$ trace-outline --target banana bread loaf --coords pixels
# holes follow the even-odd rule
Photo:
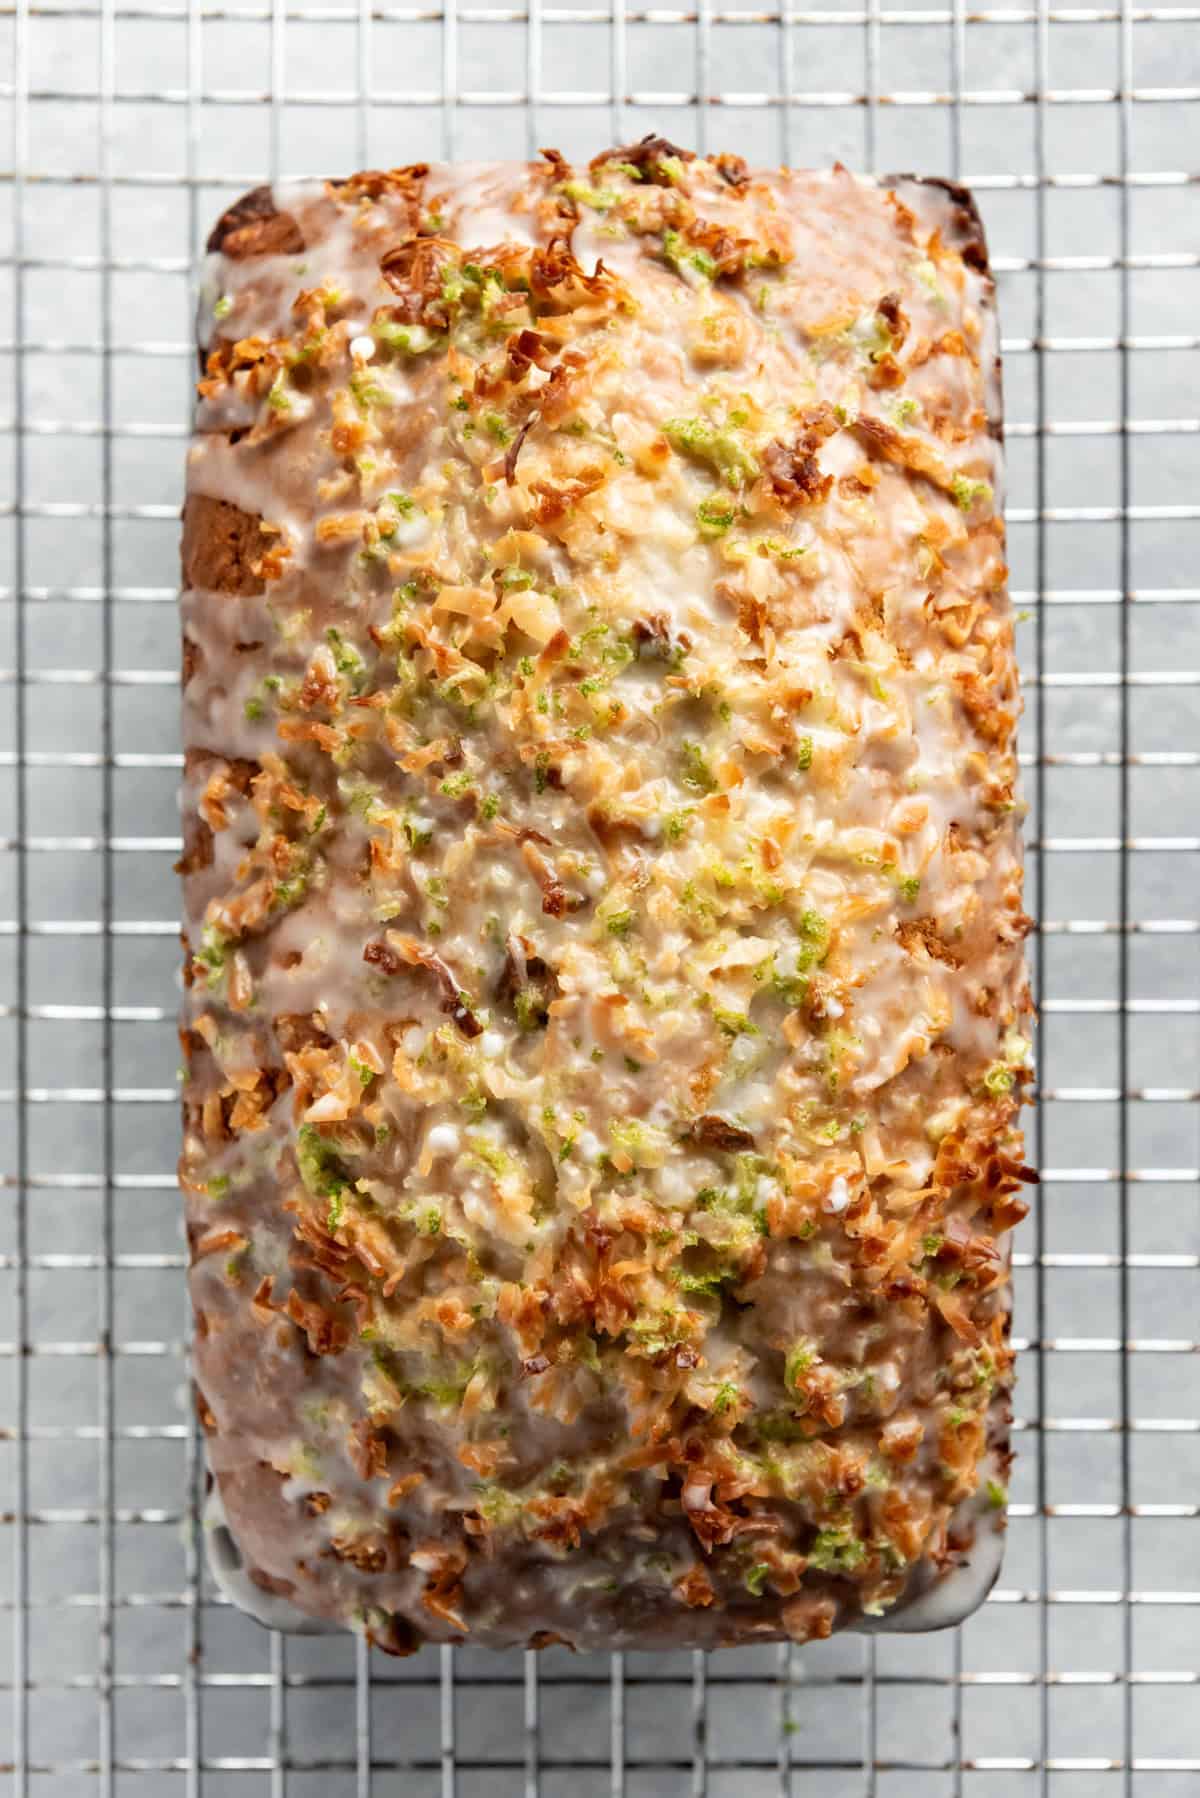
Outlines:
[[[1024,1213],[1018,1107],[1029,1074],[1015,743],[1018,702],[1000,510],[1000,398],[992,282],[970,195],[945,184],[747,168],[736,155],[700,160],[653,137],[574,169],[552,151],[537,165],[408,168],[249,194],[213,231],[202,305],[202,377],[183,528],[185,1005],[184,1149],[198,1402],[219,1497],[253,1583],[398,1653],[431,1640],[648,1647],[810,1638],[877,1620],[916,1628],[970,1607],[994,1575],[1008,1469],[1008,1231]]]

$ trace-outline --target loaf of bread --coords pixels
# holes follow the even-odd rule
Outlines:
[[[643,1648],[821,1637],[838,1627],[918,1627],[970,1608],[994,1574],[1004,1517],[1011,1369],[1007,1232],[1024,1213],[1018,1108],[1029,1073],[1015,739],[1018,699],[1000,509],[1000,403],[992,283],[970,195],[946,184],[748,168],[734,155],[700,160],[653,137],[575,170],[554,152],[537,165],[408,168],[249,194],[213,232],[202,304],[202,377],[183,528],[186,948],[184,1150],[198,1402],[222,1509],[253,1586],[401,1653],[425,1640]]]

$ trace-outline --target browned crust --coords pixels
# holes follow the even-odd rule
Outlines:
[[[994,292],[994,280],[991,269],[985,228],[974,193],[970,188],[949,178],[895,172],[880,178],[880,184],[886,188],[899,189],[906,185],[937,189],[945,195],[947,202],[947,227],[943,233],[945,241],[958,251],[964,262],[986,278],[989,293]],[[1003,409],[998,408],[989,414],[989,433],[998,443],[1004,440]],[[998,390],[1001,374],[1001,360],[998,352],[993,368]]]
[[[222,214],[207,240],[206,249],[211,253],[219,252],[233,260],[243,260],[267,254],[291,254],[304,250],[305,244],[299,226],[291,214],[279,210],[276,206],[271,188],[264,185],[247,192]]]
[[[193,638],[185,631],[182,636],[181,675],[181,684],[185,688],[204,663],[203,651]]]
[[[182,515],[181,570],[183,588],[202,589],[234,596],[256,596],[265,592],[265,581],[254,569],[271,544],[262,529],[260,519],[227,502],[193,494],[186,500]]]
[[[906,184],[938,189],[944,192],[950,204],[949,215],[950,230],[942,234],[959,253],[965,262],[980,273],[990,277],[991,272],[985,230],[976,199],[971,189],[948,178],[904,173],[887,174],[880,178],[880,185],[895,190]]]
[[[186,815],[183,825],[183,853],[174,865],[175,872],[185,876],[196,874],[211,866],[214,858],[214,839],[212,830],[201,818]]]
[[[343,178],[330,178],[327,184],[339,199],[351,201],[367,200],[374,201],[386,195],[400,195],[408,199],[419,196],[423,183],[429,172],[428,163],[416,163],[385,170],[364,170]]]
[[[642,179],[657,182],[667,180],[662,171],[662,162],[668,158],[687,163],[695,160],[695,152],[679,147],[663,137],[650,132],[634,143],[626,146],[610,148],[591,160],[589,167],[594,169],[609,161],[622,160],[638,170]]]

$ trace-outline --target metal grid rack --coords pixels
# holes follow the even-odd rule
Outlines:
[[[1200,903],[1200,503],[1200,6],[850,5],[656,8],[281,0],[4,0],[0,97],[14,154],[0,177],[0,713],[0,1527],[4,1533],[1,1772],[13,1796],[135,1795],[666,1798],[668,1794],[1010,1798],[1055,1793],[1181,1798],[1200,1789]],[[1000,281],[1007,356],[1013,580],[1022,614],[1032,942],[1041,997],[1040,1203],[1017,1243],[1018,1461],[1006,1572],[983,1612],[956,1634],[692,1657],[489,1657],[468,1649],[373,1665],[353,1641],[270,1637],[219,1602],[205,1574],[198,1514],[202,1465],[189,1413],[175,1157],[176,517],[192,375],[190,296],[203,227],[231,196],[270,172],[318,173],[429,156],[521,154],[548,141],[580,155],[656,128],[684,143],[736,147],[752,158],[962,174],[980,194]]]

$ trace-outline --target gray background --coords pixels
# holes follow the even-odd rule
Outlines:
[[[1,1787],[24,1794],[223,1798],[667,1794],[1013,1798],[1040,1793],[1180,1798],[1200,1792],[1200,1433],[1198,1138],[1200,642],[1200,8],[800,11],[419,8],[150,0],[116,9],[85,4],[1,7],[0,241],[0,1536]],[[220,206],[271,171],[321,173],[427,157],[517,155],[545,142],[582,156],[650,130],[763,159],[964,174],[978,190],[1000,279],[1011,458],[1011,560],[1022,620],[1033,947],[1042,986],[1040,1204],[1018,1237],[1019,1453],[1007,1563],[992,1601],[959,1634],[692,1658],[438,1655],[372,1665],[351,1640],[274,1639],[217,1602],[201,1566],[199,1460],[185,1400],[186,1319],[176,1191],[176,518],[189,403],[192,257]]]

